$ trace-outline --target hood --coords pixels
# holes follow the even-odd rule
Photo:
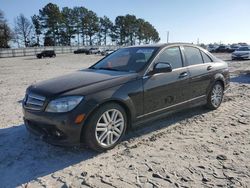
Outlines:
[[[234,51],[233,54],[239,54],[240,55],[245,54],[249,54],[250,52],[250,51]]]
[[[63,93],[68,92],[79,89],[84,87],[96,85],[100,86],[101,83],[105,84],[105,82],[110,81],[108,82],[112,81],[114,86],[117,79],[117,84],[120,84],[122,80],[126,81],[130,80],[127,78],[135,77],[136,73],[123,72],[115,71],[103,70],[85,69],[87,70],[83,70],[79,71],[66,75],[58,77],[37,83],[32,85],[28,88],[28,92],[33,92],[46,97],[51,97],[62,94]]]

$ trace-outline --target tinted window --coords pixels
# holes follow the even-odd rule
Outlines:
[[[203,59],[204,63],[212,62],[211,58],[206,54],[202,51],[201,52]]]
[[[203,62],[203,60],[201,56],[200,50],[198,48],[190,47],[184,47],[185,51],[185,54],[189,65],[191,65],[202,64]]]
[[[182,60],[180,51],[179,47],[171,47],[173,48],[169,48],[163,51],[159,56],[157,62],[166,62],[171,64],[173,69],[182,67]]]

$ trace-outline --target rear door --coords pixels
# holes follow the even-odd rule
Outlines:
[[[213,66],[213,64],[212,60],[208,55],[198,48],[191,46],[184,46],[184,52],[186,60],[188,66],[187,67],[190,74],[190,81],[189,85],[190,85],[189,93],[189,97],[191,98],[200,97],[206,95],[210,82],[212,78]]]
[[[188,81],[189,77],[187,68],[183,66],[183,57],[179,46],[175,46],[173,47],[169,47],[163,50],[159,55],[154,62],[154,64],[161,62],[170,63],[173,69],[172,72],[162,73],[155,74],[150,76],[145,76],[143,80],[144,96],[144,114],[151,114],[156,112],[160,112],[186,100],[188,96],[187,97]]]

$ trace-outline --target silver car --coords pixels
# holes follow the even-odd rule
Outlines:
[[[240,47],[233,52],[232,55],[232,60],[239,59],[250,59],[250,47],[248,46],[243,46],[241,47]]]

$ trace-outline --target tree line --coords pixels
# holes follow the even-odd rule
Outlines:
[[[105,45],[109,44],[118,45],[126,45],[145,44],[158,42],[160,39],[159,34],[152,24],[145,20],[137,17],[134,15],[117,16],[113,22],[106,16],[102,17],[98,17],[96,13],[84,7],[73,7],[75,8],[64,7],[61,9],[55,4],[49,3],[41,9],[40,9],[38,14],[32,16],[31,19],[27,18],[22,14],[16,17],[14,24],[14,28],[11,30],[8,25],[1,10],[0,13],[0,48],[8,47],[8,41],[12,40],[14,42],[19,46],[23,46],[27,47],[32,46],[55,46],[76,45],[74,44],[83,45]]]

